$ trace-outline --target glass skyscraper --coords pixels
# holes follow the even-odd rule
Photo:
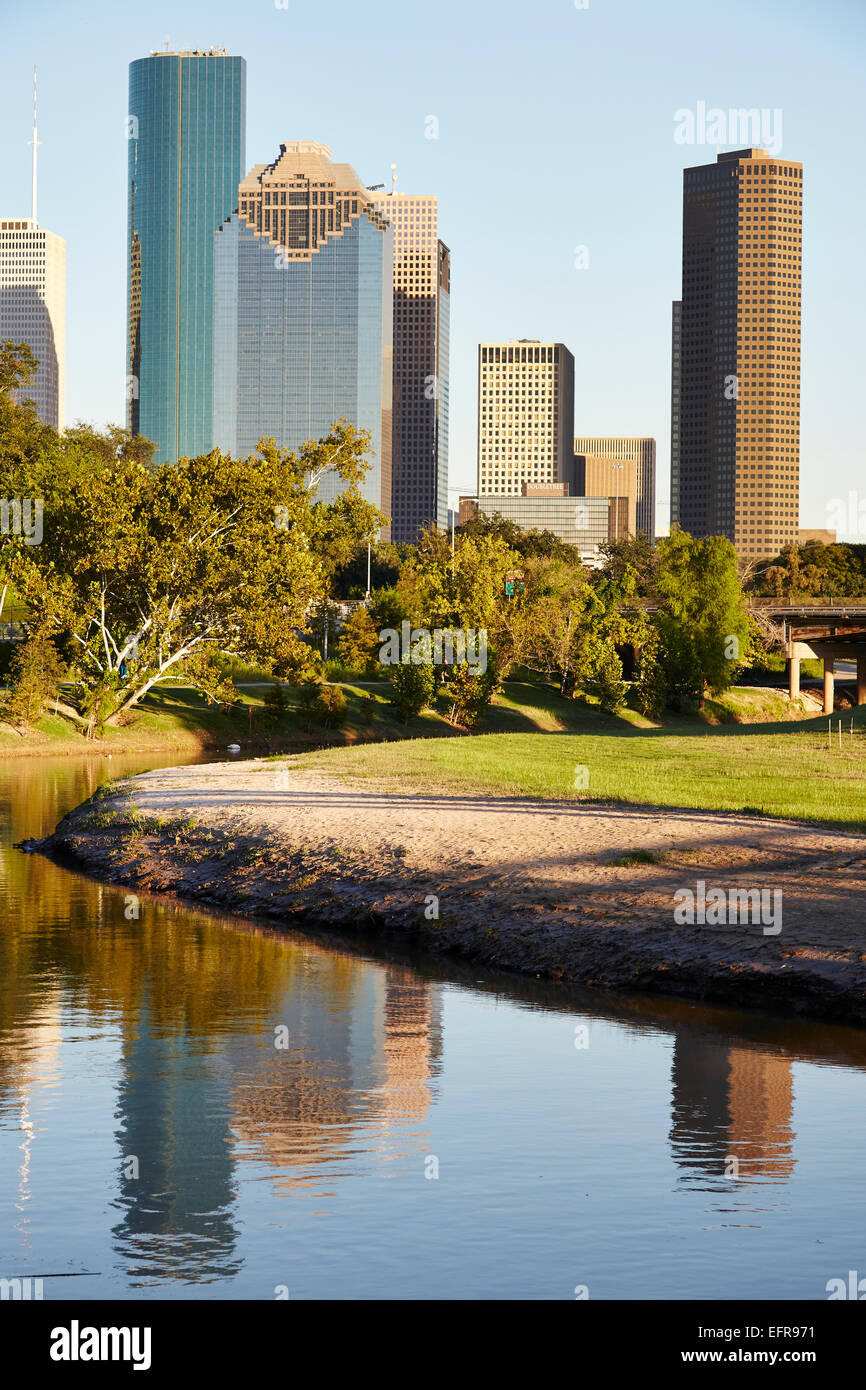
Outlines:
[[[269,166],[256,166],[239,187],[239,213],[229,217],[214,238],[214,347],[213,444],[241,458],[254,453],[261,438],[273,438],[279,446],[292,449],[325,435],[340,417],[371,434],[370,467],[360,492],[390,517],[393,347],[393,231],[350,166],[331,163],[329,147],[313,142],[283,143],[279,159]],[[339,478],[327,473],[318,484],[318,497],[330,501],[344,486]]]
[[[238,206],[238,188],[245,169],[245,60],[220,50],[155,53],[130,65],[127,131],[129,144],[129,300],[128,415],[130,429],[155,441],[157,462],[206,453],[212,446],[212,403],[213,257],[214,233]]]

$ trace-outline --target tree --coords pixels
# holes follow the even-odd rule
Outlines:
[[[496,644],[503,616],[512,600],[506,594],[506,576],[520,565],[520,556],[497,535],[465,536],[456,539],[454,554],[444,533],[433,528],[423,533],[413,558],[404,563],[397,588],[414,623],[429,630],[442,629],[485,630],[489,641]],[[500,652],[505,667],[508,653]]]
[[[395,665],[393,676],[393,686],[390,703],[397,711],[405,725],[433,702],[435,690],[434,672],[430,663],[409,663]]]
[[[309,609],[327,590],[329,563],[323,549],[352,546],[384,518],[356,493],[365,466],[367,435],[342,422],[323,441],[309,442],[296,454],[263,440],[254,457],[238,461],[218,452],[151,469],[136,452],[122,454],[107,465],[102,457],[69,455],[62,487],[47,479],[45,535],[41,545],[27,546],[21,537],[8,537],[11,577],[40,628],[63,636],[76,652],[74,677],[83,703],[99,705],[97,718],[114,725],[157,684],[176,675],[182,662],[184,678],[214,701],[226,697],[220,653],[267,665],[278,676],[309,669],[310,651],[300,635]],[[348,485],[349,501],[317,502],[312,487],[331,469]],[[40,483],[38,462],[30,471],[34,483]]]
[[[730,541],[721,537],[697,538],[677,529],[658,542],[659,564],[656,586],[661,605],[656,619],[661,642],[661,657],[669,689],[680,707],[692,701],[702,702],[706,691],[720,692],[730,687],[740,666],[748,663],[750,650],[750,628],[747,608],[738,573],[736,552]]]
[[[368,675],[376,669],[376,656],[380,645],[379,630],[365,607],[359,607],[344,621],[338,644],[338,654],[350,669],[363,672]]]
[[[53,642],[43,629],[32,630],[25,641],[17,644],[11,663],[12,688],[5,705],[6,719],[15,726],[29,727],[39,719],[46,701],[56,695],[64,673],[63,663]]]
[[[492,654],[488,652],[487,669],[483,672],[474,670],[464,661],[448,667],[440,689],[450,702],[448,717],[450,723],[470,729],[477,727],[481,722],[493,696],[500,684]]]
[[[658,553],[646,534],[640,532],[634,536],[628,536],[603,542],[600,548],[605,560],[603,569],[606,577],[622,583],[629,571],[634,572],[636,596],[651,597],[655,591],[655,582],[658,565]]]
[[[660,639],[656,629],[652,626],[640,650],[638,661],[638,671],[634,689],[636,706],[640,713],[651,719],[658,719],[664,711],[668,698],[668,685],[660,656]]]

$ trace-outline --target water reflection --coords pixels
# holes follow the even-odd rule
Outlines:
[[[799,1059],[859,1073],[866,1067],[866,1038],[860,1032],[666,1001],[576,996],[546,985],[432,965],[407,966],[198,912],[167,900],[144,899],[138,921],[124,916],[124,895],[10,848],[11,841],[47,830],[106,774],[105,766],[34,762],[0,778],[5,842],[0,850],[0,1272],[56,1264],[65,1223],[75,1225],[75,1193],[57,1189],[65,1124],[83,1213],[66,1250],[68,1264],[104,1266],[102,1291],[240,1285],[262,1232],[302,1221],[298,1201],[328,1214],[353,1180],[391,1182],[386,1210],[398,1250],[400,1233],[393,1206],[398,1191],[408,1221],[424,1198],[416,1176],[435,1141],[437,1117],[462,1076],[473,1099],[458,1132],[467,1188],[454,1199],[461,1223],[477,1219],[477,1192],[502,1180],[503,1202],[538,1201],[536,1220],[547,1219],[541,1192],[511,1186],[505,1159],[484,1157],[488,1130],[507,1156],[514,1138],[532,1154],[561,1153],[566,1177],[553,1209],[576,1198],[575,1174],[618,1161],[620,1139],[599,1073],[590,1114],[560,1106],[573,1081],[566,1055],[533,1033],[537,1053],[510,1062],[515,1080],[504,1111],[487,1107],[491,1059],[480,1060],[458,1031],[449,1073],[443,1055],[444,1002],[472,999],[481,1039],[492,1007],[508,1009],[506,1037],[560,1014],[599,1020],[624,1054],[637,1040],[652,1069],[671,1059],[661,1083],[667,1103],[649,1110],[631,1144],[666,1143],[674,1164],[671,1213],[695,1196],[703,1213],[717,1211],[720,1193],[729,1208],[771,1211],[796,1180],[798,1139],[792,1064]],[[550,1109],[541,1134],[519,1120],[550,1076]],[[635,1114],[643,1099],[625,1061],[614,1077]],[[577,1204],[572,1222],[579,1232],[590,1208]],[[262,1216],[255,1204],[266,1187],[271,1205]],[[260,1223],[251,1242],[251,1209]]]
[[[793,1171],[793,1089],[790,1059],[753,1048],[734,1046],[719,1037],[690,1034],[676,1036],[672,1067],[672,1123],[670,1137],[674,1160],[680,1166],[682,1180],[735,1188],[744,1184],[785,1183]]]

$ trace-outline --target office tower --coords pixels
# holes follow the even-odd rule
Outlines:
[[[128,134],[129,303],[128,390],[130,430],[155,441],[157,462],[206,453],[212,446],[212,381],[213,253],[215,232],[237,207],[238,187],[245,167],[245,60],[217,50],[158,52],[130,64]]]
[[[655,537],[655,470],[656,450],[655,439],[648,437],[577,437],[574,441],[576,490],[579,494],[589,496],[606,496],[610,497],[611,538],[621,538],[642,532],[652,541]]]
[[[432,196],[391,192],[373,193],[381,211],[394,228],[394,348],[391,534],[395,542],[415,542],[421,529],[432,522],[444,529],[448,521],[448,436],[450,289],[450,251],[438,237],[438,199]]]
[[[684,170],[680,418],[677,516],[680,525],[694,536],[726,535],[744,558],[776,555],[784,544],[798,539],[802,165],[753,148],[719,155],[715,164]]]
[[[263,436],[290,450],[327,434],[340,417],[371,433],[371,466],[359,490],[389,517],[391,506],[393,231],[350,165],[331,163],[329,147],[313,141],[284,142],[274,163],[256,166],[239,187],[239,212],[228,217],[214,238],[214,342],[213,438],[217,445],[239,457],[252,454]],[[327,502],[345,487],[336,475],[326,474],[318,485],[318,496]]]
[[[682,301],[674,301],[672,305],[671,399],[671,427],[670,440],[671,462],[670,487],[670,527],[679,526],[680,444],[681,414],[681,362],[682,340]]]
[[[36,103],[36,71],[34,67],[33,106],[31,218],[0,220],[0,339],[28,345],[39,365],[27,386],[16,393],[19,399],[32,399],[41,421],[62,432],[65,423],[66,245],[63,239],[39,226],[37,196],[37,159],[39,146]]]
[[[536,340],[522,340],[505,343],[488,343],[479,345],[478,428],[478,497],[488,494],[520,496],[523,484],[564,484],[566,495],[573,490],[574,475],[573,460],[574,359],[563,343],[542,343]]]
[[[40,365],[30,383],[18,393],[20,399],[33,399],[41,421],[60,431],[65,426],[66,244],[62,238],[40,227],[36,219],[0,219],[0,340],[9,339],[16,343],[27,342]]]

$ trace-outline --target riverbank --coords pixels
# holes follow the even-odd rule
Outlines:
[[[301,707],[298,688],[283,685],[285,709],[277,712],[265,702],[273,683],[254,681],[238,684],[236,702],[230,709],[210,704],[190,687],[166,685],[150,693],[119,728],[106,728],[103,738],[86,740],[82,718],[63,702],[24,732],[0,721],[0,753],[4,758],[173,752],[208,753],[237,744],[246,758],[282,752],[295,754],[324,747],[339,748],[423,738],[436,740],[465,737],[466,731],[448,723],[446,699],[403,724],[391,704],[389,682],[340,683],[346,702],[342,723],[335,729],[316,724]],[[678,726],[703,730],[723,724],[765,728],[778,721],[791,728],[815,715],[808,694],[792,706],[781,692],[764,688],[734,689],[693,716],[666,715],[660,727],[628,707],[612,716],[588,701],[563,699],[551,684],[516,679],[506,681],[485,715],[482,733],[612,732]]]
[[[374,780],[331,776],[288,760],[199,765],[152,772],[106,788],[63,820],[52,836],[29,847],[73,863],[101,879],[149,892],[168,893],[280,924],[323,927],[528,974],[608,990],[666,994],[866,1025],[866,943],[863,931],[866,884],[866,837],[845,830],[756,816],[575,800],[485,795],[423,787],[397,791]],[[708,890],[755,890],[766,893],[767,921],[720,926],[700,924],[701,883]],[[699,917],[692,926],[674,922],[675,894],[692,891]]]

